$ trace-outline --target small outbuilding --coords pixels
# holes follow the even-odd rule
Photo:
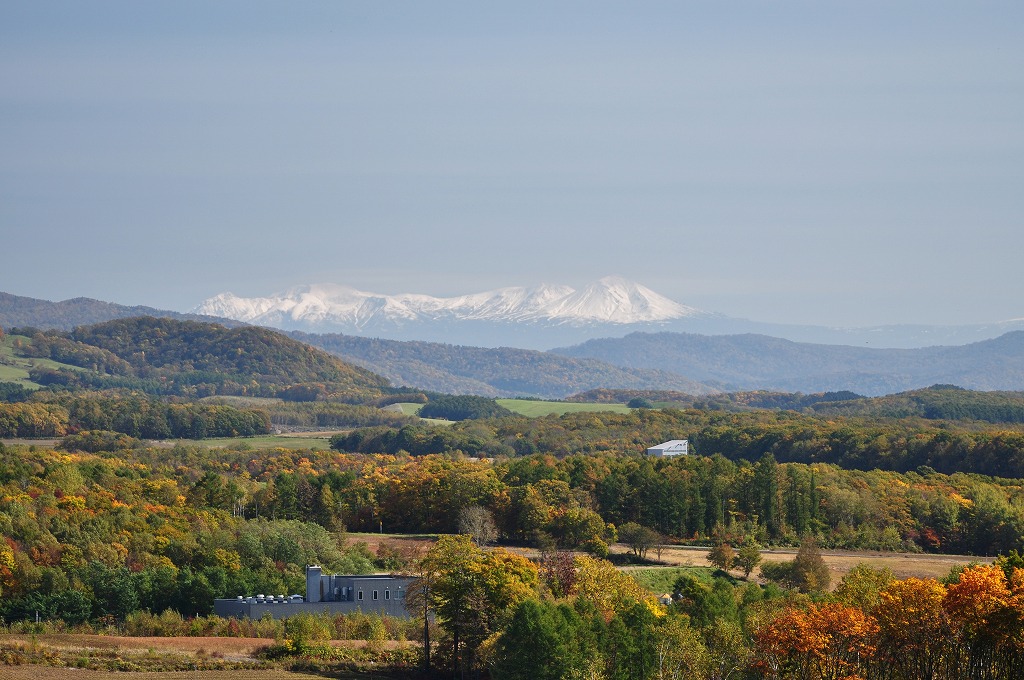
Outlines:
[[[647,448],[646,451],[647,455],[658,457],[669,457],[689,454],[689,449],[688,440],[673,440],[662,443],[656,446]]]

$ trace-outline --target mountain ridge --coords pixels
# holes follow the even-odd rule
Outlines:
[[[388,325],[401,325],[416,322],[473,321],[583,325],[594,323],[611,324],[630,324],[668,321],[706,313],[694,308],[679,304],[637,283],[618,277],[605,277],[578,290],[568,286],[543,284],[531,287],[509,287],[454,297],[437,297],[411,293],[390,295],[361,291],[352,287],[329,284],[316,284],[301,286],[267,297],[245,298],[224,292],[206,300],[193,309],[193,313],[230,318],[243,322],[284,327],[288,330],[305,330],[312,326],[329,327],[358,332]]]
[[[656,386],[685,392],[692,395],[706,395],[718,392],[716,388],[667,371],[622,368],[595,359],[573,359],[535,350],[512,348],[485,348],[410,341],[400,341],[335,334],[309,334],[293,330],[291,337],[329,352],[342,359],[390,379],[393,384],[440,392],[463,393],[494,397],[528,396],[561,399],[580,391],[611,385],[623,389],[651,389]]]
[[[595,358],[621,367],[656,369],[679,373],[701,382],[710,382],[728,389],[816,392],[850,390],[872,396],[910,390],[936,384],[952,384],[975,390],[1019,390],[1024,388],[1024,331],[1012,331],[995,338],[957,346],[936,346],[916,349],[878,348],[803,343],[755,334],[708,336],[680,333],[632,333],[622,338],[591,340],[573,346],[553,349],[553,353],[576,358]]]

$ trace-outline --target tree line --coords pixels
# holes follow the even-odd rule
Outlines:
[[[65,394],[46,402],[0,403],[0,437],[59,437],[83,431],[112,431],[133,437],[149,439],[227,437],[265,435],[271,431],[271,424],[266,411],[254,409],[240,409],[229,406],[191,402],[171,403],[136,395],[127,397],[107,396],[73,396]]]
[[[826,592],[827,580],[802,592],[737,580],[724,572],[688,571],[677,578],[669,601],[658,601],[629,576],[602,560],[565,553],[547,554],[538,565],[501,549],[483,551],[464,536],[443,536],[420,564],[420,578],[410,590],[421,615],[434,614],[446,634],[433,650],[425,644],[425,663],[459,675],[486,668],[495,680],[544,678],[599,677],[635,680],[754,678],[817,680],[860,678],[867,680],[951,680],[963,678],[1018,678],[1024,668],[1024,648],[1019,641],[1024,628],[1024,561],[1014,552],[991,565],[976,565],[953,571],[942,580],[915,578],[897,580],[890,571],[858,565],[830,592]]]
[[[734,461],[755,461],[770,452],[779,462],[832,463],[848,469],[910,471],[925,467],[944,473],[971,472],[994,476],[1024,477],[1024,431],[1013,425],[937,423],[915,418],[893,419],[829,416],[770,410],[727,412],[692,409],[638,410],[627,414],[588,412],[536,418],[506,417],[483,423],[473,421],[458,423],[442,432],[440,428],[414,424],[403,428],[357,431],[331,441],[336,449],[347,452],[421,455],[438,452],[438,442],[444,439],[446,448],[473,456],[510,456],[543,453],[561,457],[582,453],[638,454],[653,444],[672,439],[687,438],[695,452],[707,456],[720,455]]]

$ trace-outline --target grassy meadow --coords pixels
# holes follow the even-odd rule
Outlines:
[[[549,415],[563,415],[567,413],[588,412],[603,412],[628,413],[632,409],[622,404],[562,402],[558,401],[548,401],[517,399],[496,399],[497,403],[515,413],[528,417],[537,417]]]
[[[537,417],[549,415],[562,415],[567,413],[586,412],[603,412],[628,413],[631,409],[622,404],[592,403],[586,403],[500,398],[496,402],[514,413],[528,417]],[[396,404],[404,415],[414,416],[418,414],[424,404],[404,402]],[[450,424],[451,421],[434,419],[424,419],[425,422],[436,424]]]
[[[424,404],[409,402],[401,402],[392,405],[400,408],[403,415],[410,416],[417,416]],[[451,425],[454,421],[430,418],[422,418],[423,422],[434,425]]]
[[[264,450],[280,448],[326,450],[330,448],[330,437],[342,431],[334,431],[289,433],[248,437],[206,439],[195,442],[209,447],[246,450]]]

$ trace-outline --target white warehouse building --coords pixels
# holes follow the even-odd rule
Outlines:
[[[689,449],[688,440],[673,440],[665,442],[656,446],[647,448],[646,451],[647,455],[658,457],[669,457],[689,454]]]

